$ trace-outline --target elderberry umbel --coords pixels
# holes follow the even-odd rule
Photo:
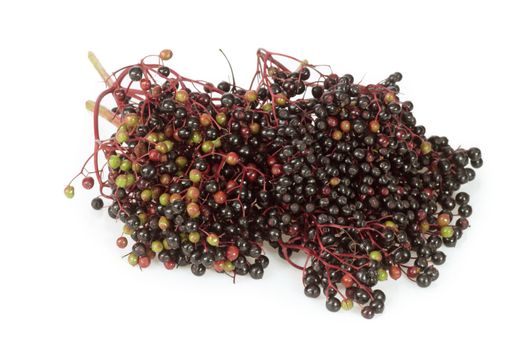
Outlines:
[[[322,68],[294,58],[260,49],[257,53],[257,69],[249,90],[224,81],[216,85],[204,81],[187,78],[164,64],[173,56],[170,50],[162,50],[156,63],[141,62],[124,68],[105,78],[108,87],[91,106],[93,110],[95,142],[93,155],[94,171],[81,170],[83,188],[93,188],[97,179],[100,194],[90,204],[99,211],[106,201],[109,216],[123,222],[123,235],[116,240],[117,247],[130,249],[126,259],[131,265],[146,269],[155,257],[169,270],[189,264],[193,274],[200,276],[210,269],[233,276],[245,274],[260,280],[269,262],[262,249],[265,242],[290,264],[301,270],[305,295],[314,299],[324,294],[327,310],[334,312],[360,306],[362,316],[369,319],[384,311],[386,296],[378,287],[379,282],[405,275],[421,287],[427,288],[440,276],[437,267],[447,260],[442,247],[453,247],[468,227],[471,213],[470,196],[460,187],[475,178],[475,170],[484,164],[479,148],[453,149],[446,137],[426,137],[426,128],[416,123],[411,102],[399,100],[400,73],[394,73],[378,84],[362,85],[355,82],[351,74],[322,73]],[[99,137],[98,116],[112,121],[118,128],[108,140]],[[70,183],[63,191],[68,198],[74,197],[74,188]],[[101,103],[106,98],[112,98],[113,110],[105,109]],[[306,264],[294,261],[294,254],[306,255]],[[99,154],[103,155],[106,164],[99,164]]]

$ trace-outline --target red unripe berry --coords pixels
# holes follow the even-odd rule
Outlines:
[[[398,266],[394,265],[392,265],[389,270],[390,277],[395,280],[399,279],[401,276],[401,270]]]
[[[251,135],[251,132],[249,128],[248,127],[244,127],[242,128],[241,129],[241,134],[244,139],[248,139]]]
[[[239,248],[235,246],[228,246],[226,253],[226,256],[229,261],[233,261],[237,259],[239,255]]]
[[[226,185],[226,191],[229,192],[236,187],[237,187],[237,183],[235,181],[231,180],[229,180]]]
[[[274,164],[273,166],[272,164],[271,171],[272,175],[273,175],[277,176],[282,175],[282,166],[279,164]]]
[[[219,272],[223,272],[224,270],[224,261],[222,260],[220,261],[218,261],[214,262],[213,266],[216,271]]]
[[[443,213],[439,215],[437,219],[437,224],[441,227],[446,226],[450,224],[451,219],[450,215],[446,213]]]
[[[145,91],[150,89],[151,87],[151,82],[147,79],[143,78],[142,80],[141,78],[140,85],[141,89]]]
[[[85,177],[82,181],[82,186],[86,189],[91,189],[94,185],[94,179],[91,177]]]
[[[346,288],[348,288],[352,287],[353,283],[354,283],[352,278],[350,274],[347,273],[342,277],[341,282]]]
[[[166,269],[171,270],[175,268],[176,264],[171,260],[167,260],[169,261],[164,262],[164,265]]]
[[[249,182],[254,182],[258,179],[257,178],[258,173],[252,168],[248,168],[246,172],[246,177]]]
[[[327,118],[328,125],[331,127],[336,127],[338,125],[338,121],[337,118],[331,116]]]
[[[375,133],[379,132],[380,128],[380,123],[377,121],[375,120],[371,120],[369,124],[369,128],[371,132]]]
[[[288,230],[288,234],[291,236],[296,236],[300,231],[300,227],[298,225],[294,224],[295,225],[291,225]]]
[[[148,154],[150,160],[156,162],[160,161],[161,156],[160,152],[155,149],[151,149]]]
[[[214,194],[214,201],[218,204],[223,204],[226,202],[227,198],[227,197],[226,193],[222,191],[219,191]]]
[[[383,147],[387,147],[389,143],[389,138],[385,135],[381,135],[378,137],[378,141],[382,148]]]
[[[267,164],[270,166],[272,166],[277,163],[277,159],[273,156],[268,156],[266,160]]]
[[[128,245],[128,241],[126,237],[122,236],[116,240],[116,242],[117,246],[122,249],[126,247]]]
[[[138,265],[142,268],[146,268],[150,265],[151,261],[150,257],[148,256],[143,256],[138,259]]]
[[[227,164],[234,166],[235,165],[239,162],[239,156],[234,152],[229,152],[226,156],[226,160],[225,160]]]
[[[416,266],[412,266],[408,268],[407,273],[408,277],[411,278],[416,278],[419,273],[419,268]]]

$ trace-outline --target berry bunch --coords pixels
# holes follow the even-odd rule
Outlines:
[[[94,110],[95,148],[93,156],[95,172],[80,171],[85,189],[94,187],[93,172],[99,182],[100,196],[91,201],[94,209],[101,209],[104,205],[102,198],[109,200],[108,214],[124,223],[123,235],[116,240],[121,249],[128,245],[127,235],[135,242],[127,256],[130,264],[146,268],[155,256],[169,269],[190,264],[192,273],[200,277],[209,268],[232,276],[249,274],[256,279],[261,278],[269,261],[262,253],[263,242],[277,249],[280,256],[293,266],[302,270],[305,296],[316,298],[324,293],[329,311],[349,310],[357,303],[364,318],[383,312],[386,295],[376,287],[379,282],[407,275],[421,287],[427,287],[440,276],[437,267],[447,260],[441,246],[453,247],[469,225],[468,218],[472,212],[468,195],[459,188],[475,178],[475,170],[483,164],[480,149],[452,149],[446,137],[426,137],[424,127],[416,123],[411,102],[398,99],[400,73],[395,73],[376,85],[356,84],[352,75],[323,74],[320,66],[260,49],[257,54],[257,70],[249,90],[224,82],[217,85],[184,77],[163,64],[172,55],[170,50],[162,51],[156,64],[142,62],[106,76],[108,87],[90,107]],[[98,128],[99,113],[119,127],[109,140],[100,140]],[[113,96],[116,106],[111,112],[100,105],[106,95]],[[107,169],[98,165],[98,152],[105,156]],[[292,257],[299,252],[307,258],[300,263]],[[71,198],[75,190],[69,184],[64,193]],[[293,69],[282,63],[285,58],[299,68]]]

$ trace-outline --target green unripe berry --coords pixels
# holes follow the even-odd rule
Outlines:
[[[450,226],[442,226],[440,230],[440,235],[444,238],[449,238],[453,236],[454,235],[454,231],[452,227]]]
[[[189,95],[187,91],[183,90],[178,90],[175,95],[175,98],[177,102],[184,103],[188,100]]]
[[[384,281],[388,279],[388,273],[383,269],[381,268],[377,270],[377,277],[378,281]]]
[[[146,189],[142,191],[140,197],[141,195],[141,199],[146,202],[151,200],[152,196],[152,191],[150,189]]]
[[[341,301],[341,308],[346,311],[351,310],[353,307],[353,301],[349,299],[346,299]]]
[[[132,186],[135,182],[136,180],[134,175],[132,174],[127,174],[126,177],[126,187],[128,187]]]
[[[188,236],[188,238],[191,243],[195,243],[199,242],[200,238],[200,236],[199,232],[195,231],[193,232],[191,232]]]
[[[385,222],[384,225],[389,228],[396,229],[398,228],[397,224],[392,221],[389,220]]]
[[[186,158],[182,156],[178,156],[175,161],[175,162],[177,166],[178,167],[182,169],[183,168],[186,166],[188,161],[187,158]]]
[[[167,206],[169,203],[169,199],[170,195],[167,193],[163,193],[159,198],[159,203],[163,206]]]
[[[219,244],[219,237],[215,234],[209,234],[206,239],[207,243],[211,246],[217,247]]]
[[[168,152],[168,148],[164,142],[160,143],[158,143],[155,147],[156,150],[162,154],[164,154]]]
[[[189,179],[194,183],[199,183],[201,180],[201,173],[200,171],[196,169],[192,169],[189,174]]]
[[[268,112],[272,111],[272,104],[270,103],[265,103],[262,107],[263,111]]]
[[[158,135],[155,133],[151,133],[146,136],[146,140],[152,143],[155,143],[159,141]]]
[[[74,187],[70,185],[69,185],[65,187],[64,192],[65,196],[70,199],[74,197]]]
[[[422,154],[425,155],[431,152],[432,152],[432,144],[430,142],[426,141],[421,144],[420,149]]]
[[[202,152],[207,153],[211,152],[213,150],[214,146],[213,142],[211,141],[206,141],[202,143],[201,148]]]
[[[164,248],[162,242],[157,240],[151,243],[151,250],[156,253],[160,253]]]
[[[115,180],[115,185],[120,188],[125,188],[127,185],[127,176],[125,175],[119,175]]]
[[[125,116],[124,122],[126,126],[132,128],[136,126],[139,122],[139,117],[134,113],[132,113]]]
[[[226,124],[228,119],[225,113],[219,113],[218,115],[217,113],[216,119],[217,123],[221,126],[227,125]]]
[[[231,261],[227,260],[225,260],[223,264],[223,270],[226,272],[231,272],[235,269],[235,265]]]
[[[191,140],[194,144],[198,144],[202,142],[202,135],[199,131],[195,131],[192,133]]]
[[[111,155],[108,161],[108,164],[110,168],[115,170],[116,169],[120,167],[122,162],[121,159],[118,155]]]
[[[166,145],[167,149],[168,152],[172,151],[174,147],[174,143],[173,142],[169,140],[166,140],[162,142]]]
[[[382,260],[382,256],[381,252],[376,250],[377,251],[371,251],[369,254],[370,259],[380,262]]]
[[[138,263],[138,256],[134,253],[130,253],[128,256],[128,263],[133,266],[137,265]]]
[[[120,170],[124,171],[125,172],[130,171],[132,167],[132,162],[127,159],[125,159],[121,162],[120,166]]]
[[[129,137],[126,130],[124,129],[119,129],[119,130],[116,135],[116,141],[120,144],[121,144],[128,141]]]

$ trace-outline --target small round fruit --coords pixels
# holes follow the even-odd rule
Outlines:
[[[193,203],[189,203],[186,207],[186,211],[188,215],[192,218],[197,218],[200,214],[200,209],[199,204],[191,202]]]
[[[442,226],[440,230],[440,235],[444,238],[449,238],[453,236],[454,234],[454,229],[450,226]]]
[[[262,278],[264,274],[264,270],[260,264],[256,263],[255,263],[251,265],[249,271],[250,276],[254,279],[262,279]]]
[[[370,259],[379,262],[382,260],[382,256],[381,252],[376,250],[377,251],[371,251],[369,255]]]
[[[209,234],[206,239],[207,243],[211,246],[217,247],[219,244],[219,237],[215,234],[211,233],[213,234]]]
[[[70,185],[69,185],[64,188],[64,195],[68,198],[73,198],[75,193],[74,187]]]
[[[190,181],[191,181],[194,183],[198,183],[201,181],[202,175],[200,171],[196,169],[192,169],[191,171],[190,169],[189,177]]]
[[[111,155],[108,160],[108,164],[111,169],[117,169],[120,167],[121,163],[121,158],[117,155]]]
[[[196,231],[192,231],[188,236],[188,240],[192,243],[198,243],[200,240],[200,233]]]
[[[235,246],[232,245],[227,247],[226,256],[229,261],[234,261],[238,258],[239,254],[239,248]]]
[[[162,242],[157,240],[151,243],[151,250],[156,253],[160,253],[163,249],[164,248]]]
[[[138,256],[134,253],[130,253],[128,256],[128,263],[133,266],[137,265],[138,263]]]
[[[348,299],[346,299],[341,302],[341,308],[346,311],[347,311],[353,308],[353,304],[352,300]]]
[[[172,58],[173,54],[172,50],[166,49],[165,49],[160,52],[159,57],[163,60],[170,60]]]
[[[97,198],[92,199],[91,204],[91,205],[93,209],[98,210],[102,209],[102,208],[104,204],[102,199],[97,197]]]
[[[329,311],[334,312],[336,312],[340,310],[341,306],[341,302],[335,297],[331,297],[327,299],[326,303],[326,307]]]
[[[150,265],[151,261],[150,257],[146,255],[147,256],[143,256],[139,257],[138,262],[138,266],[139,264],[140,268],[146,268]]]
[[[123,249],[128,245],[128,241],[126,237],[120,236],[116,241],[117,246],[122,249]]]
[[[425,155],[431,152],[432,152],[432,144],[430,142],[426,141],[422,143],[420,149],[422,154]]]
[[[82,181],[82,185],[84,188],[89,190],[90,189],[94,186],[94,181],[93,177],[85,177]]]
[[[366,319],[371,319],[373,318],[375,314],[374,310],[371,305],[370,307],[369,305],[364,307],[363,307],[361,311],[362,316]]]
[[[232,166],[236,165],[239,161],[239,157],[237,153],[233,152],[229,152],[226,156],[226,158],[225,160],[228,165],[232,165]]]

